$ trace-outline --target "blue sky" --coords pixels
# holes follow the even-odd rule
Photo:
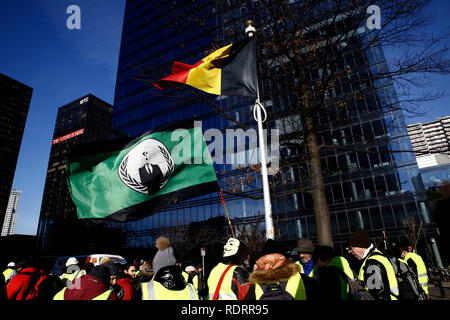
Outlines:
[[[54,0],[31,0],[27,1],[2,1],[0,5],[0,38],[2,43],[0,51],[0,72],[29,86],[34,89],[12,188],[22,190],[16,234],[36,234],[54,126],[58,108],[86,94],[91,93],[113,105],[113,101],[124,9],[126,0],[78,0],[74,1]],[[446,97],[423,107],[429,111],[421,118],[406,119],[408,123],[430,121],[440,117],[450,115],[450,97]],[[432,8],[437,21],[430,29],[431,33],[443,29],[450,30],[450,23],[447,16],[450,11],[450,0],[441,0]],[[81,30],[67,30],[66,21],[69,16],[66,12],[67,7],[74,4],[81,8]],[[450,76],[433,77],[433,89],[440,91],[449,89]]]
[[[91,93],[113,105],[114,93],[123,19],[125,0],[78,0],[74,1],[52,0],[34,0],[32,1],[2,1],[0,7],[0,38],[2,43],[0,51],[0,72],[29,86],[34,89],[25,129],[13,184],[13,188],[22,190],[16,234],[36,234],[54,126],[58,108],[84,95]],[[66,25],[66,20],[71,15],[66,13],[67,7],[72,4],[78,5],[81,10],[81,30],[69,30]]]

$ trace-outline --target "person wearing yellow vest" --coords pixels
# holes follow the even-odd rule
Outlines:
[[[65,286],[71,285],[74,284],[76,278],[77,279],[86,274],[87,273],[78,266],[79,262],[75,257],[71,257],[65,262],[66,271],[58,277],[63,281],[63,282]]]
[[[297,247],[293,250],[298,254],[299,259],[296,263],[300,268],[300,272],[303,273],[312,278],[314,278],[317,268],[316,268],[312,259],[312,255],[314,248],[313,242],[309,239],[299,239],[297,242]]]
[[[154,279],[148,282],[141,283],[141,300],[199,300],[199,298],[196,290],[192,284],[186,282],[181,267],[174,265],[161,267],[155,275]]]
[[[396,296],[399,296],[399,291],[397,279],[391,263],[380,251],[375,248],[370,237],[366,231],[359,229],[352,233],[348,239],[348,243],[350,247],[348,252],[362,262],[358,275],[359,279],[364,282],[366,288],[376,300],[397,300]]]
[[[185,277],[186,282],[190,283],[194,286],[197,291],[199,290],[199,282],[201,281],[200,279],[198,269],[191,265],[186,267],[183,273],[184,279]],[[201,282],[200,285],[201,287]]]
[[[12,278],[17,274],[16,267],[15,263],[14,262],[10,262],[9,264],[8,262],[7,268],[4,272],[3,270],[3,275],[5,280],[6,286]]]
[[[64,288],[54,296],[53,300],[118,300],[117,295],[110,289],[111,281],[111,270],[106,266],[102,265],[98,265],[91,270],[88,275],[81,276],[75,285]]]
[[[314,251],[312,259],[313,259],[317,267],[316,278],[320,283],[322,295],[324,300],[334,300],[332,301],[348,300],[349,296],[349,285],[345,277],[346,274],[350,279],[354,279],[354,274],[347,260],[343,256],[338,256],[333,248],[326,246],[317,246]]]
[[[210,300],[243,300],[247,294],[250,284],[248,278],[250,273],[243,266],[245,260],[248,259],[248,248],[245,243],[234,238],[229,238],[227,242],[224,246],[223,256],[222,261],[215,266],[210,273],[207,282],[209,292],[208,296]]]
[[[271,300],[320,300],[320,295],[318,282],[305,274],[300,272],[300,266],[292,259],[287,259],[287,253],[278,241],[268,239],[263,246],[262,255],[255,263],[254,269],[249,278],[251,285],[245,300],[261,300],[263,296],[268,294]]]
[[[413,252],[408,252],[408,244],[402,244],[398,247],[401,253],[401,257],[408,265],[416,275],[420,284],[427,295],[428,295],[428,278],[427,269],[425,264],[421,256]]]

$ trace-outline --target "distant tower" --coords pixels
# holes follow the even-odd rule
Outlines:
[[[417,157],[425,156],[431,153],[444,153],[450,155],[450,115],[445,117],[442,117],[430,122],[412,124],[407,126],[408,132],[410,136],[413,149]]]
[[[5,216],[1,233],[1,236],[7,236],[15,234],[16,223],[17,221],[18,209],[21,195],[21,191],[12,189],[10,195]]]

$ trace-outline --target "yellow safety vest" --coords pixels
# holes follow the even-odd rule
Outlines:
[[[295,300],[307,300],[306,292],[305,288],[300,272],[296,272],[295,275],[288,279],[287,285],[285,290],[293,296]],[[256,300],[259,300],[263,294],[263,291],[259,284],[255,284],[255,292]]]
[[[194,277],[192,277],[192,284],[197,291],[198,289],[198,282],[199,278],[198,275],[194,275]],[[187,283],[188,283],[189,277],[190,276],[189,273],[183,271],[183,273],[182,273],[184,278],[186,282]]]
[[[305,274],[309,277],[311,278],[315,278],[317,270],[317,268],[315,265],[312,269],[309,273],[310,274],[306,274],[305,271],[304,271],[303,267],[299,261],[296,261],[296,264],[300,266],[300,273],[301,273]]]
[[[182,270],[182,274],[186,282],[188,282],[189,274],[187,272],[183,271]]]
[[[348,262],[344,257],[340,256],[336,256],[326,265],[329,266],[337,268],[343,271],[350,279],[354,278],[353,272]],[[348,300],[349,289],[349,285],[346,279],[342,279],[342,277],[340,277],[341,287],[341,299],[344,300]]]
[[[390,293],[391,300],[399,300],[395,297],[399,295],[399,291],[397,279],[392,265],[388,259],[384,256],[382,254],[380,251],[375,249],[372,253],[377,253],[380,255],[374,255],[367,257],[361,266],[358,277],[360,280],[365,282],[364,275],[364,268],[368,260],[371,259],[377,260],[379,262],[383,265],[386,271],[390,288],[391,295]],[[367,285],[366,288],[367,290]]]
[[[86,271],[85,270],[81,270],[70,274],[64,273],[58,277],[62,280],[66,279],[71,281],[72,282],[77,278],[79,278],[84,275],[86,275]]]
[[[108,290],[103,293],[92,299],[90,300],[108,300],[112,290]],[[67,289],[68,288],[64,288],[54,296],[53,300],[65,300],[64,298],[64,294]]]
[[[221,285],[218,297],[218,300],[238,300],[237,297],[233,291],[231,286],[232,284],[233,272],[237,266],[232,266],[228,271],[224,277],[223,281]],[[222,275],[225,270],[229,265],[222,263],[220,263],[212,269],[207,281],[209,290],[209,299],[212,300],[220,279]]]
[[[17,273],[17,271],[13,269],[9,268],[7,269],[3,272],[3,274],[5,279],[5,283],[9,283],[7,282],[10,281]]]
[[[170,290],[166,288],[160,283],[152,280],[153,281],[141,283],[142,300],[199,300],[198,295],[195,289],[191,284],[187,283],[185,288],[182,290]]]
[[[193,287],[194,286],[197,291],[199,288],[199,277],[200,276],[196,275],[192,278]]]
[[[419,254],[414,253],[410,252],[405,255],[405,256],[403,260],[407,262],[410,258],[411,259],[413,260],[417,267],[417,276],[418,280],[424,291],[428,294],[428,278],[427,269],[425,264]]]

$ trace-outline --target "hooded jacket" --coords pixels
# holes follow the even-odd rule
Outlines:
[[[42,270],[38,268],[32,267],[26,267],[17,273],[18,274],[11,279],[7,286],[7,300],[28,300],[36,298],[38,294],[39,285],[48,277],[46,273]]]
[[[287,281],[297,273],[300,272],[300,267],[294,263],[289,261],[286,265],[282,266],[282,267],[265,270],[256,270],[251,273],[249,279],[252,284],[266,284],[277,283]]]
[[[100,265],[93,268],[88,275],[84,275],[79,278],[79,282],[72,286],[67,288],[64,293],[64,300],[91,300],[106,292],[109,287],[110,277],[110,273],[109,269],[105,266]],[[117,296],[113,291],[109,296],[108,300],[118,300]]]
[[[277,253],[265,255],[256,261],[256,269],[251,273],[249,278],[251,286],[245,300],[256,300],[255,288],[257,285],[278,283],[286,281],[297,281],[299,282],[294,284],[297,289],[295,293],[291,292],[295,300],[305,299],[300,288],[304,287],[304,290],[306,294],[306,300],[313,300],[317,298],[319,289],[318,284],[316,281],[301,273],[300,272],[300,266],[291,259],[288,259],[282,255]]]
[[[119,279],[118,278],[116,283],[123,289],[123,298],[120,300],[132,300],[134,291],[133,285],[134,287],[134,279],[127,275],[123,275]]]

